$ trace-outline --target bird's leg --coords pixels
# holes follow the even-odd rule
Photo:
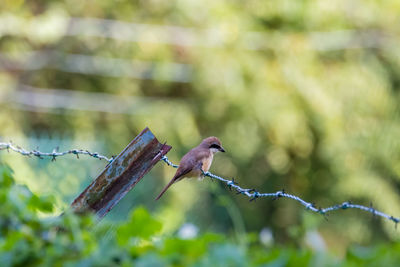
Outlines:
[[[196,164],[198,165],[195,167],[199,169],[201,173],[199,177],[200,180],[204,179],[205,175],[206,172],[204,171],[202,167],[203,167],[203,163],[199,162],[201,163]]]

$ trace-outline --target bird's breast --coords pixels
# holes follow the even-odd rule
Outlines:
[[[213,154],[211,153],[209,154],[211,155],[203,159],[202,166],[203,171],[208,172],[212,163],[213,158]]]

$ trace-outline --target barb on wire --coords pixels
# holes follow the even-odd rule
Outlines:
[[[372,207],[372,205],[369,207],[357,204],[353,204],[350,202],[345,202],[330,207],[324,208],[317,208],[314,203],[310,203],[294,195],[287,193],[283,190],[273,193],[261,193],[253,189],[244,189],[239,186],[233,179],[229,180],[211,173],[203,171],[203,175],[214,179],[218,180],[227,184],[228,188],[236,190],[238,194],[243,194],[250,198],[250,201],[256,200],[257,198],[266,197],[270,197],[274,199],[282,198],[283,197],[295,200],[304,206],[307,209],[325,216],[330,212],[343,209],[359,209],[371,213],[375,216],[380,216],[394,222],[397,229],[397,224],[400,222],[400,219],[389,215],[379,211]],[[165,155],[161,159],[168,165],[178,169],[179,165],[173,164]]]
[[[51,157],[53,162],[54,161],[55,161],[57,157],[62,156],[69,154],[71,154],[75,155],[79,160],[79,155],[87,155],[101,160],[105,160],[109,163],[113,162],[114,157],[109,158],[100,154],[96,152],[91,152],[87,150],[85,150],[75,149],[62,152],[58,152],[58,148],[56,148],[51,152],[47,152],[47,153],[36,150],[29,151],[22,148],[13,144],[11,143],[13,142],[5,143],[1,143],[0,141],[0,150],[5,150],[9,151],[11,150],[21,154],[21,155],[28,156],[35,156],[41,159],[43,159],[43,157]]]

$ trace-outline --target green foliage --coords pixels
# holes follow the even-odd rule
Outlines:
[[[0,3],[0,140],[10,140],[28,149],[52,150],[87,149],[109,156],[118,154],[144,127],[149,126],[160,140],[174,146],[167,156],[175,163],[204,137],[214,135],[220,138],[227,152],[216,157],[210,171],[225,177],[233,177],[241,186],[265,192],[274,192],[284,189],[322,207],[346,201],[368,205],[396,217],[400,216],[400,81],[399,19],[400,9],[399,0],[371,1],[339,0],[226,1],[94,0],[5,0]],[[161,235],[176,232],[183,222],[195,222],[201,232],[220,232],[230,240],[240,240],[235,256],[248,258],[253,251],[269,258],[259,263],[289,264],[297,257],[301,262],[320,263],[314,253],[297,252],[296,248],[302,248],[310,231],[316,231],[329,254],[346,255],[346,262],[369,261],[351,257],[352,244],[369,247],[382,243],[400,242],[400,234],[387,219],[370,219],[370,214],[354,210],[333,212],[327,221],[317,215],[307,213],[299,204],[289,200],[249,202],[217,183],[189,181],[176,183],[159,203],[152,200],[175,171],[159,164],[112,211],[104,220],[112,224],[120,220],[122,226],[95,227],[109,242],[101,241],[88,230],[75,230],[87,246],[87,261],[116,256],[121,263],[134,260],[138,266],[168,264],[175,256],[166,252],[169,245],[183,250],[178,244]],[[55,196],[60,206],[67,206],[104,167],[104,162],[70,155],[55,161],[28,158],[1,151],[0,160],[13,168],[19,186],[15,186],[7,167],[2,167],[1,183],[10,190],[0,192],[1,215],[12,220],[32,221],[38,213],[41,219],[35,224],[66,223],[73,229],[80,219],[59,222],[47,218],[54,202],[47,194]],[[248,249],[250,235],[258,237],[264,228],[269,228],[272,236],[268,249]],[[137,214],[150,226],[131,220],[132,203],[146,207],[162,223],[162,230],[142,211]],[[180,259],[176,264],[199,264],[205,260],[200,252],[183,252],[193,256]],[[226,244],[236,246],[224,240],[213,245],[222,253]],[[63,245],[51,245],[55,255],[62,255]],[[214,250],[199,245],[198,249],[211,257]],[[386,245],[389,254],[395,258],[396,248]],[[293,246],[293,249],[273,249],[277,245]],[[17,239],[25,231],[17,231],[12,238]],[[125,249],[124,255],[118,254],[121,246]],[[378,253],[375,258],[380,262],[382,254]],[[173,81],[177,76],[188,79]],[[36,193],[32,195],[23,185]]]
[[[122,226],[118,229],[118,236],[122,238],[118,240],[121,245],[126,245],[130,238],[134,238],[136,237],[142,239],[148,239],[154,235],[161,230],[161,223],[151,217],[147,210],[142,207],[136,209],[131,215],[126,225]]]
[[[159,234],[163,223],[154,218],[144,207],[138,207],[130,214],[129,219],[117,224],[107,224],[96,226],[94,218],[90,216],[75,215],[67,211],[61,215],[56,217],[49,215],[53,207],[51,202],[52,198],[40,197],[30,192],[27,187],[19,185],[14,182],[10,168],[3,165],[0,168],[0,193],[2,200],[0,207],[0,261],[2,266],[133,266],[211,266],[322,266],[396,266],[400,259],[400,245],[398,244],[366,248],[354,247],[349,250],[345,260],[340,260],[326,254],[313,252],[307,249],[300,250],[287,248],[263,248],[255,239],[247,250],[229,241],[222,235],[208,233],[192,239],[181,239],[173,235],[163,236]],[[49,214],[45,218],[37,214]]]
[[[165,240],[164,247],[161,252],[164,256],[172,260],[176,264],[180,266],[187,266],[192,264],[198,261],[201,257],[209,252],[214,251],[215,247],[210,248],[210,243],[221,242],[222,237],[214,234],[206,234],[200,238],[188,240],[184,240],[177,238],[172,238]],[[187,257],[181,257],[181,255],[187,255]]]

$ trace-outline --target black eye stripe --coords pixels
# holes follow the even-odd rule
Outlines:
[[[219,149],[220,147],[220,146],[216,144],[212,144],[210,147],[210,148],[214,148]]]

